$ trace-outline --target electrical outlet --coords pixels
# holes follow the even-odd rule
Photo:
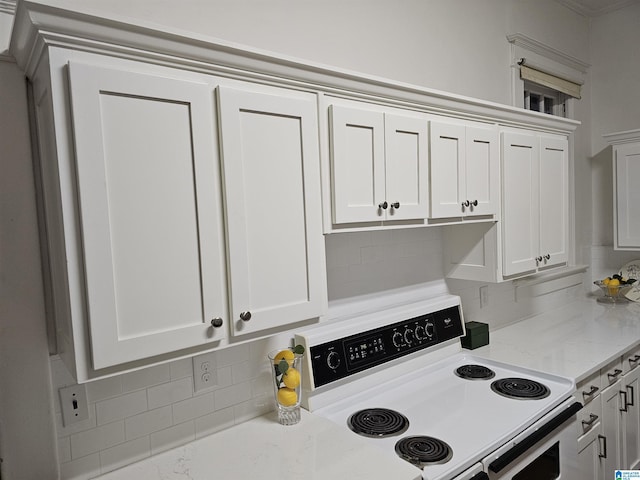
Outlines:
[[[217,385],[217,376],[215,351],[208,353],[192,357],[193,367],[194,391],[196,392],[213,387]]]
[[[75,423],[85,420],[89,418],[87,397],[86,393],[86,389],[84,385],[71,385],[73,386],[63,387],[59,389],[59,393],[64,426],[68,426]]]
[[[489,305],[489,296],[488,287],[489,286],[485,285],[480,287],[479,291],[480,301],[480,308],[483,308]]]

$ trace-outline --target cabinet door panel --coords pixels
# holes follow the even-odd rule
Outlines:
[[[620,469],[623,464],[622,427],[623,418],[621,408],[621,400],[620,391],[622,387],[622,382],[617,382],[603,391],[601,395],[603,411],[602,424],[603,434],[606,439],[606,457],[604,460],[604,472],[612,472],[616,469]]]
[[[227,242],[231,290],[232,327],[235,335],[251,333],[315,317],[322,313],[324,259],[321,228],[317,126],[316,108],[313,96],[297,96],[273,95],[220,86],[220,103],[227,229]],[[241,312],[251,312],[251,319],[245,323],[239,319]]]
[[[461,169],[464,169],[465,155],[465,126],[442,124],[432,122],[430,131],[431,151],[430,161],[431,165],[431,218],[459,217],[464,213],[461,202],[465,196],[459,182]]]
[[[538,184],[538,143],[536,137],[518,134],[504,133],[503,138],[502,178],[503,198],[503,275],[507,276],[535,270],[536,266],[535,258],[538,254],[538,194],[536,188]]]
[[[385,114],[385,169],[386,173],[385,196],[389,204],[400,203],[400,208],[389,208],[388,219],[393,220],[424,218],[428,217],[428,163],[427,122],[426,118],[416,118],[397,115]]]
[[[620,248],[630,247],[637,249],[640,245],[640,190],[636,184],[640,176],[640,145],[634,144],[632,145],[621,145],[616,148],[615,169],[616,207],[617,211],[615,216],[616,220],[615,231],[616,240],[615,247]]]
[[[334,223],[343,223],[379,221],[384,219],[384,211],[377,206],[385,201],[384,120],[384,113],[332,105],[330,109],[332,153],[332,163],[333,219]]]
[[[539,255],[543,257],[542,266],[551,266],[566,263],[568,259],[567,247],[568,227],[568,147],[566,139],[559,139],[541,138],[540,145],[540,161],[539,168],[540,190],[539,198],[540,212],[540,220]]]
[[[215,129],[211,106],[212,92],[208,85],[73,63],[69,67],[77,168],[93,365],[97,369],[224,338],[224,330],[207,328],[212,317],[223,315],[225,310],[223,268],[220,246],[220,219],[217,209],[217,175],[213,167],[216,159],[212,133]]]
[[[625,457],[624,466],[628,469],[638,469],[640,465],[640,368],[635,368],[624,375],[624,389],[626,393],[627,407],[626,407],[624,427],[625,451]]]
[[[465,198],[474,204],[477,200],[477,205],[472,207],[466,214],[485,215],[494,215],[497,211],[497,194],[499,190],[498,155],[498,144],[496,131],[480,128],[466,127],[466,156],[464,177],[466,182],[462,190],[465,194]]]

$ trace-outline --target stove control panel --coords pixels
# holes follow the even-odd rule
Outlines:
[[[460,307],[456,306],[395,323],[311,347],[310,354],[315,388],[324,385],[375,366],[464,335]]]

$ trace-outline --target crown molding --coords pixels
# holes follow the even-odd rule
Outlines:
[[[5,14],[15,15],[17,1],[15,0],[0,0],[0,13],[7,13]]]
[[[635,129],[637,130],[632,130],[607,134],[603,135],[603,138],[611,145],[615,145],[636,142],[640,141],[640,129]]]
[[[579,72],[585,74],[591,65],[575,57],[568,55],[561,51],[523,34],[517,33],[515,34],[507,35],[507,40],[514,45],[535,53]]]
[[[596,8],[586,5],[584,1],[574,0],[555,0],[559,3],[565,6],[575,12],[587,17],[591,18],[603,15],[626,7],[633,4],[638,3],[638,0],[628,0],[608,1],[606,5],[601,5]]]
[[[415,107],[434,113],[517,127],[536,127],[552,133],[571,133],[581,122],[524,110],[511,106],[450,93],[329,66],[201,35],[117,16],[107,18],[89,10],[81,12],[43,4],[30,0],[20,0],[17,8],[10,50],[18,65],[29,77],[33,75],[49,48],[65,48],[136,60],[215,75],[231,76],[259,82],[332,94],[356,96],[408,108]]]

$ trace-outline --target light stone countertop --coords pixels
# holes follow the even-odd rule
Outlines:
[[[275,412],[248,421],[225,430],[149,458],[99,477],[102,480],[166,480],[181,479],[200,480],[223,479],[297,480],[305,479],[314,480],[421,480],[420,470],[398,457],[392,452],[387,455],[346,430],[327,420],[303,410],[301,422],[293,426],[283,426],[278,424]]]
[[[631,302],[621,305],[605,305],[597,302],[595,297],[587,297],[569,303],[562,307],[526,319],[494,331],[490,331],[489,345],[469,351],[470,353],[495,360],[572,378],[577,383],[640,343],[640,303]]]
[[[327,420],[303,410],[301,423],[294,426],[280,426],[273,412],[101,476],[100,480],[164,480],[187,478],[192,480],[244,478],[259,478],[263,480],[326,480],[418,480],[422,477],[418,469],[391,453],[387,455],[356,436]],[[571,378],[577,383],[640,343],[640,303],[611,306],[597,303],[594,297],[588,297],[490,332],[490,344],[468,352],[475,355]]]

